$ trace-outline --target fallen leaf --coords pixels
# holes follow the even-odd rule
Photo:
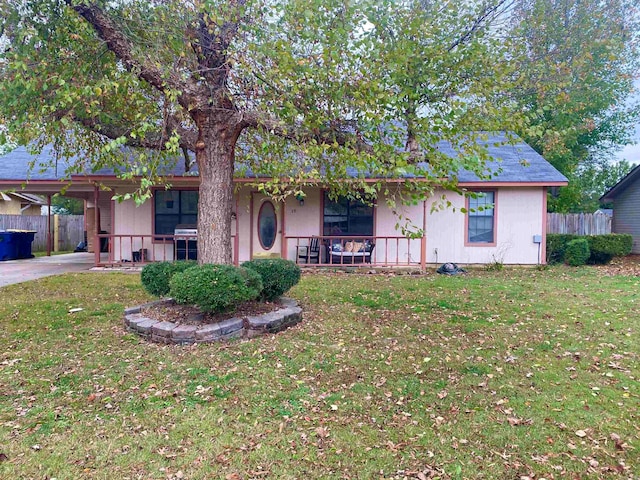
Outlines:
[[[577,430],[575,433],[575,435],[581,438],[583,438],[587,436],[587,433],[583,430]]]

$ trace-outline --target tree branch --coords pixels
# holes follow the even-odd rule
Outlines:
[[[484,27],[487,20],[493,18],[501,8],[508,9],[514,2],[514,0],[499,0],[496,4],[485,5],[473,22],[463,34],[450,45],[447,51],[450,52],[457,47],[466,43],[470,40],[477,31]]]
[[[320,144],[350,146],[359,152],[373,153],[373,147],[364,140],[364,138],[358,130],[354,122],[343,121],[332,125],[321,130],[313,131],[305,130],[299,127],[287,125],[280,121],[269,116],[255,111],[243,113],[239,128],[245,128],[249,127],[263,129],[276,136],[296,142],[305,142],[314,141]]]
[[[128,146],[158,150],[165,150],[167,141],[170,135],[175,132],[180,136],[179,146],[184,149],[195,151],[195,146],[198,136],[196,130],[185,128],[179,120],[173,116],[166,118],[164,127],[161,131],[151,132],[146,132],[144,138],[140,137],[135,138],[131,137],[131,129],[120,125],[101,123],[96,118],[90,117],[81,117],[76,115],[71,112],[65,112],[73,120],[90,130],[111,139],[126,138],[126,143]],[[64,114],[59,114],[60,119]]]
[[[114,53],[117,58],[121,60],[128,71],[136,75],[162,93],[168,93],[167,89],[171,89],[179,92],[177,98],[179,103],[187,112],[203,106],[197,101],[208,97],[206,89],[196,83],[193,79],[184,80],[175,73],[167,74],[147,61],[139,61],[134,58],[132,45],[126,37],[111,20],[97,5],[84,3],[72,4],[71,0],[66,0],[68,5],[90,24],[100,39],[106,43],[108,49]]]

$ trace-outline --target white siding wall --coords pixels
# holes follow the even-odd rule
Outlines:
[[[375,235],[379,237],[403,237],[401,228],[395,228],[398,223],[400,227],[408,226],[411,230],[423,228],[424,205],[422,201],[417,205],[398,205],[392,208],[387,204],[386,199],[382,198],[377,203],[375,219]],[[411,239],[403,238],[399,240],[390,238],[378,238],[374,252],[375,260],[379,262],[420,265],[421,238]]]
[[[128,200],[121,202],[113,202],[114,214],[114,227],[112,233],[118,235],[152,235],[152,200],[147,201],[141,205],[137,206],[133,200]],[[132,252],[144,248],[148,250],[148,255],[156,260],[173,260],[173,244],[152,243],[149,238],[135,238],[114,239],[112,248],[114,261],[127,260],[132,260]]]
[[[427,263],[437,263],[452,262],[464,264],[486,264],[496,261],[507,264],[538,264],[538,245],[533,242],[533,235],[542,235],[545,218],[543,214],[544,197],[542,187],[530,188],[519,187],[517,188],[498,188],[497,193],[497,221],[496,246],[465,246],[465,215],[459,211],[465,204],[464,197],[450,193],[446,195],[456,212],[449,208],[430,214],[427,220]],[[435,199],[443,193],[436,192]],[[429,212],[433,202],[429,202]]]
[[[533,235],[541,235],[545,218],[543,214],[544,197],[542,187],[498,188],[497,199],[497,230],[496,247],[465,246],[465,215],[458,210],[464,206],[464,199],[460,195],[448,193],[448,197],[456,211],[450,208],[431,213],[432,200],[427,202],[427,263],[438,264],[449,261],[464,264],[484,264],[498,261],[507,264],[538,264],[538,245],[533,243]],[[289,198],[284,206],[286,220],[285,235],[292,237],[307,237],[321,234],[321,188],[305,189],[307,195],[303,206],[294,198]],[[115,225],[111,233],[147,235],[152,233],[152,205],[150,200],[137,207],[132,200],[113,204]],[[385,261],[420,264],[420,239],[410,241],[404,240],[377,241],[375,252],[376,262]],[[237,212],[240,262],[250,259],[251,217],[251,188],[243,188],[239,190]],[[399,219],[382,199],[376,207],[374,235],[394,237],[403,235],[395,226]],[[400,207],[398,211],[416,227],[422,228],[424,207],[422,202],[417,205]],[[115,242],[115,260],[131,259],[131,252],[143,247],[134,239],[134,245]],[[173,245],[149,244],[145,243],[144,248],[153,249],[155,259],[172,259]],[[294,260],[296,255],[295,240],[289,240],[287,258]],[[433,198],[439,198],[443,192],[438,190]]]
[[[298,200],[292,197],[287,199],[284,206],[285,216],[285,235],[292,237],[308,237],[322,235],[321,213],[321,190],[318,188],[305,189],[306,196],[304,199],[304,205],[300,205]],[[297,240],[293,239],[288,241],[287,256],[288,259],[295,261],[297,250],[296,248]],[[300,239],[299,246],[307,245],[307,240]]]
[[[619,194],[614,201],[613,226],[613,232],[631,234],[633,238],[632,254],[640,254],[640,181],[636,180]]]

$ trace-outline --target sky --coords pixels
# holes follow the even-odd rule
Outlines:
[[[624,159],[628,160],[631,164],[640,164],[640,124],[636,126],[634,140],[636,142],[635,144],[626,146],[625,148],[616,154],[616,159],[620,160]]]
[[[634,137],[633,138],[634,144],[627,146],[615,155],[617,160],[625,159],[633,164],[640,164],[640,123],[636,125]],[[628,101],[629,103],[640,101],[640,79],[635,79],[634,85],[636,92]]]

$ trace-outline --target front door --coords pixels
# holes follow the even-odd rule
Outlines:
[[[252,258],[261,258],[280,257],[282,252],[281,238],[282,230],[282,211],[280,204],[276,203],[270,198],[258,193],[254,193],[252,200]]]

